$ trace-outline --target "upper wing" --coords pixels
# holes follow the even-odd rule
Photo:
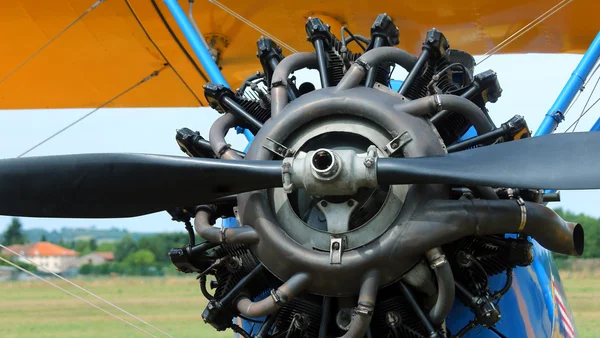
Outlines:
[[[196,106],[205,103],[202,88],[206,80],[202,68],[162,0],[128,0],[139,19],[138,23],[125,1],[106,0],[0,85],[0,108],[55,108],[96,107],[162,67],[167,59],[179,75],[169,68],[112,103],[112,107],[155,107]],[[425,32],[434,26],[445,33],[453,48],[463,49],[473,54],[483,54],[555,5],[557,0],[524,1],[520,0],[447,1],[399,0],[360,1],[350,0],[314,0],[292,1],[268,0],[251,1],[223,0],[224,5],[299,51],[312,51],[312,46],[305,39],[304,24],[307,16],[320,16],[337,35],[343,23],[354,32],[368,35],[371,24],[379,13],[387,13],[395,20],[400,32],[400,47],[412,53],[418,53]],[[0,80],[92,5],[96,0],[2,0],[0,6]],[[597,34],[594,15],[600,11],[600,1],[573,1],[554,15],[504,48],[501,53],[582,53]],[[196,1],[194,14],[203,34],[214,40],[221,53],[219,64],[232,87],[237,87],[245,77],[260,69],[256,57],[256,41],[261,34],[213,3]],[[183,45],[183,49],[178,46],[166,25],[168,25]],[[150,41],[141,26],[142,24],[160,51]],[[180,5],[187,11],[188,1],[180,0]],[[292,53],[284,48],[284,55]]]

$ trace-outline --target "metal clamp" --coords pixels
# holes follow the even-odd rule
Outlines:
[[[367,151],[367,155],[363,163],[366,166],[364,167],[370,168],[374,165],[377,159],[377,149],[375,146],[371,145],[368,149]]]
[[[433,96],[436,107],[436,109],[438,112],[443,110],[443,106],[441,98],[438,94],[437,94]]]
[[[273,290],[270,291],[270,294],[276,304],[281,304],[285,301],[277,294],[277,291],[273,289]]]
[[[330,264],[341,264],[341,254],[342,256],[343,243],[342,238],[331,237],[330,244]]]
[[[384,150],[389,157],[397,151],[401,149],[408,143],[412,141],[412,137],[406,130],[405,132],[391,140],[384,148]]]
[[[357,307],[354,308],[354,313],[359,315],[370,316],[374,313],[374,310],[372,306],[369,306],[362,304],[359,303]]]
[[[221,235],[221,243],[225,244],[227,243],[226,234],[227,228],[225,227],[221,227],[220,233]]]
[[[368,71],[372,68],[371,65],[370,65],[363,60],[362,60],[359,58],[356,62],[357,65],[361,67],[367,71]]]
[[[447,263],[447,259],[446,259],[445,255],[441,254],[442,255],[437,256],[434,260],[430,262],[430,268],[433,270]]]
[[[294,152],[290,150],[286,147],[283,145],[272,139],[267,137],[266,140],[273,144],[270,145],[264,144],[263,143],[262,147],[267,150],[281,157],[291,156]]]
[[[520,232],[524,230],[526,225],[527,217],[527,213],[526,206],[524,201],[520,196],[517,200],[517,202],[520,208],[521,214],[520,220],[520,224],[518,228],[519,233]]]
[[[283,159],[282,166],[282,170],[283,188],[284,192],[288,194],[293,192],[294,188],[294,185],[292,181],[292,166],[294,159],[295,158],[288,157]]]

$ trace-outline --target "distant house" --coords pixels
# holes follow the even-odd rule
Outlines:
[[[40,242],[24,245],[14,245],[7,247],[11,250],[25,257],[26,259],[14,254],[7,250],[3,250],[1,254],[11,257],[16,260],[28,263],[28,260],[41,267],[51,272],[58,273],[62,273],[76,266],[77,266],[78,258],[79,254],[72,250],[47,242]]]
[[[85,264],[98,265],[106,263],[109,263],[114,261],[114,253],[110,252],[95,252],[82,256],[79,260],[79,264],[80,266]]]

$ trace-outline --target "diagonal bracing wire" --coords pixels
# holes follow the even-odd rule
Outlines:
[[[170,338],[175,338],[162,330],[147,322],[141,318],[136,316],[101,297],[90,291],[71,281],[49,270],[42,266],[35,263],[24,256],[3,245],[0,242],[0,248],[1,248],[13,254],[18,256],[29,264],[33,265],[37,268],[44,271],[44,272],[49,273],[75,287],[87,293],[114,308],[145,324]]]
[[[105,313],[131,326],[152,337],[158,338],[151,333],[120,317],[100,307],[81,297],[76,295],[69,291],[50,281],[39,276],[32,272],[27,270],[0,256],[0,260],[24,272],[45,282],[74,297]]]
[[[283,41],[279,39],[274,36],[242,16],[234,11],[223,4],[216,0],[207,0],[236,18],[257,31],[263,35],[271,39],[276,42],[281,46],[285,48],[294,53],[297,53],[298,51]]]
[[[167,65],[168,64],[175,74],[195,98],[201,106],[205,106],[200,99],[183,78],[180,74],[169,61],[166,56],[159,47],[154,40],[150,35],[146,28],[142,23],[140,19],[128,0],[124,0],[129,10],[132,14],[134,18],[145,34],[147,38],[156,49],[162,57]]]
[[[60,134],[95,113],[102,108],[106,106],[114,101],[142,84],[159,75],[159,73],[169,66],[166,64],[161,68],[153,72],[149,75],[130,87],[110,99],[91,111],[56,132],[27,150],[20,154],[17,158],[19,158],[27,154]]]
[[[34,58],[41,52],[50,45],[58,38],[66,32],[93,10],[99,6],[103,2],[107,0],[97,0],[96,2],[62,30],[43,45],[26,59],[11,71],[3,78],[0,81],[0,85]]]
[[[576,125],[580,119],[584,116],[599,102],[600,102],[600,98],[599,98],[591,104],[585,111],[583,111],[576,121],[575,121],[567,128],[565,132],[568,132],[572,127]]]
[[[575,0],[562,0],[551,8],[530,22],[519,30],[491,49],[483,55],[485,57],[475,64],[478,65],[482,63],[496,53],[523,35],[556,13],[567,5]]]
[[[600,77],[598,77],[594,86],[591,91],[581,112],[574,124],[573,132],[575,132],[579,122],[582,117],[597,87],[600,82]],[[594,73],[598,68],[597,66],[594,70]],[[589,79],[593,76],[593,72]]]

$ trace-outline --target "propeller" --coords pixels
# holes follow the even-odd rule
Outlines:
[[[180,206],[195,205],[236,193],[282,186],[282,161],[221,160],[138,154],[82,154],[0,160],[0,214],[18,216],[76,218],[112,218],[138,216]],[[594,155],[600,147],[600,132],[560,134],[531,138],[462,151],[439,157],[409,158],[380,158],[377,162],[377,179],[380,184],[403,184],[440,183],[458,185],[477,185],[503,187],[558,189],[600,189],[600,157]]]
[[[140,154],[81,154],[39,157],[32,157],[0,160],[0,214],[16,216],[78,218],[112,218],[138,216],[180,206],[201,204],[216,198],[241,192],[281,186],[281,161],[234,161]]]
[[[590,189],[600,189],[600,157],[595,154],[600,147],[600,133],[596,132],[556,134],[530,138],[462,151],[439,157],[411,158],[396,159],[392,158],[379,158],[377,164],[378,183],[385,184],[440,183],[458,185],[478,185],[483,186],[567,190]]]

